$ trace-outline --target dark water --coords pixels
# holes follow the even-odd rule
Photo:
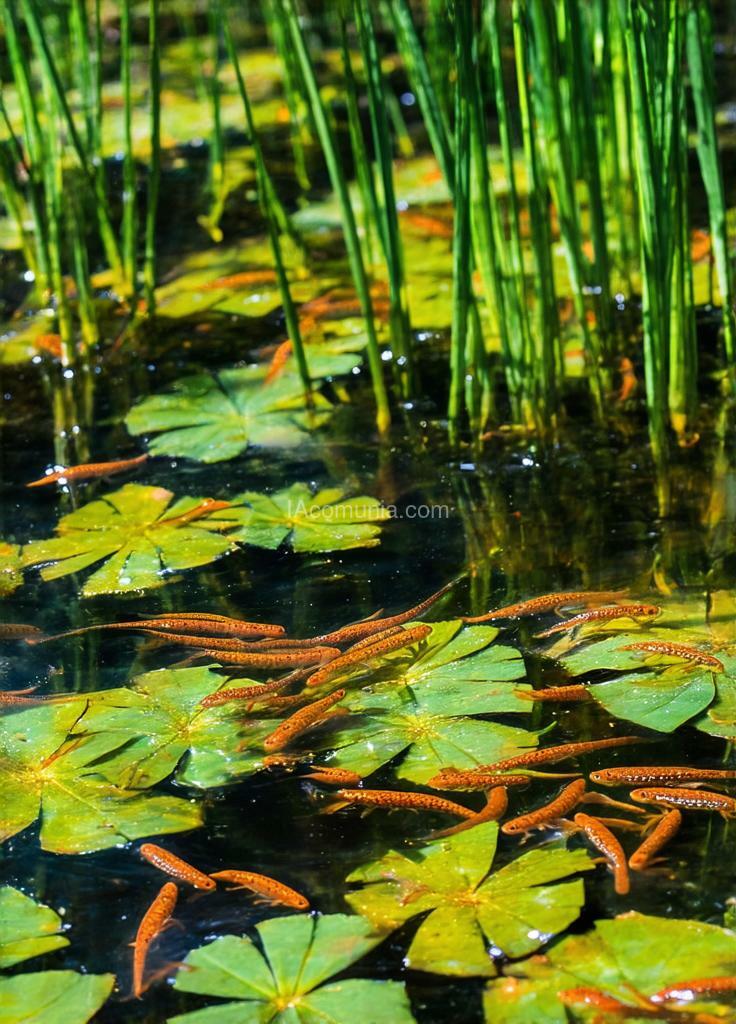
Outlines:
[[[678,454],[668,472],[673,498],[669,515],[658,516],[654,474],[643,434],[612,427],[606,434],[570,424],[556,446],[511,439],[491,440],[482,451],[449,449],[437,408],[407,410],[384,445],[376,441],[368,402],[359,400],[336,415],[322,444],[287,454],[248,454],[218,467],[155,458],[135,478],[186,493],[225,497],[247,488],[268,491],[299,480],[318,485],[339,483],[397,506],[400,516],[385,527],[380,547],[311,557],[245,548],[152,594],[79,601],[74,577],[44,584],[35,575],[6,603],[5,616],[55,632],[74,625],[164,611],[200,608],[282,623],[297,636],[324,631],[383,608],[389,613],[409,607],[448,580],[470,571],[436,615],[442,618],[551,590],[631,588],[651,597],[655,578],[695,595],[712,586],[733,587],[736,575],[731,543],[736,513],[728,439],[704,438],[699,447]],[[203,795],[205,828],[164,838],[166,847],[207,871],[238,864],[277,877],[309,895],[313,908],[324,913],[343,911],[346,874],[359,865],[426,833],[427,819],[406,813],[318,815],[313,788],[295,776],[272,771]],[[100,1021],[157,1021],[211,1001],[178,994],[162,980],[140,1002],[127,1000],[131,954],[128,944],[162,879],[128,847],[80,857],[40,853],[36,826],[0,846],[2,880],[65,912],[73,945],[61,952],[32,960],[19,971],[62,967],[118,974],[119,990],[99,1014]],[[630,897],[616,897],[603,867],[586,880],[587,902],[577,928],[628,909],[719,922],[732,889],[728,829],[721,820],[696,815],[671,848],[670,873],[635,878]],[[22,489],[53,460],[52,431],[36,368],[3,371],[5,415],[1,430],[3,534],[7,539],[49,535],[60,511],[70,508],[71,496]],[[175,661],[167,651],[142,651],[143,641],[133,635],[93,635],[34,650],[7,642],[2,649],[3,687],[16,688],[44,678],[52,665],[51,688],[88,690],[123,684],[132,674]],[[228,337],[200,352],[180,348],[186,330],[141,340],[147,350],[140,361],[107,359],[96,379],[97,416],[88,441],[96,459],[131,449],[119,421],[132,391],[159,390],[188,367],[233,360]],[[351,971],[368,977],[405,977],[419,1022],[480,1021],[480,984],[404,971],[401,961],[419,921],[411,921]],[[223,933],[240,933],[281,911],[220,890],[204,898],[182,889],[176,926],[165,933],[151,957],[151,968],[182,959],[188,951]],[[626,752],[632,762],[721,758],[724,744],[683,727],[677,734]],[[535,708],[534,727],[556,723],[554,742],[606,734],[610,721],[598,705]],[[529,680],[552,680],[556,669],[528,652]],[[81,486],[74,499],[82,502],[111,488],[104,482]],[[518,853],[518,842],[502,836],[497,866]],[[505,640],[531,648],[528,628],[508,630]],[[513,800],[519,811],[540,801],[534,786]],[[706,522],[706,512],[712,493],[722,495],[720,518]],[[584,771],[617,761],[609,754],[585,759]],[[408,518],[408,507],[434,507],[433,519]],[[392,776],[385,768],[370,781],[378,788]],[[240,356],[248,358],[248,341],[241,336]]]

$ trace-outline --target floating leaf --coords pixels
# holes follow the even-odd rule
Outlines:
[[[503,724],[481,720],[468,716],[512,712],[529,713],[530,702],[520,699],[517,691],[529,688],[516,682],[525,672],[523,659],[516,649],[492,643],[499,631],[494,627],[479,626],[462,629],[459,620],[433,623],[431,634],[415,653],[403,649],[380,659],[369,685],[350,693],[341,705],[356,713],[340,731],[325,740],[337,752],[331,763],[367,775],[406,749],[406,755],[397,769],[398,776],[424,784],[443,767],[470,768],[514,755],[537,744],[537,734]],[[347,682],[365,676],[365,668],[358,666],[346,673]]]
[[[0,890],[0,969],[6,969],[25,960],[68,945],[68,939],[59,933],[62,927],[61,918],[50,908],[35,901],[18,890],[10,886],[3,886]]]
[[[232,500],[247,505],[244,525],[233,536],[240,541],[256,546],[275,550],[286,542],[294,551],[319,552],[374,546],[379,543],[380,523],[391,518],[391,514],[377,499],[365,496],[345,498],[345,492],[339,488],[326,489],[313,493],[306,484],[298,483],[271,495],[247,491]]]
[[[262,766],[263,738],[275,728],[275,721],[247,718],[237,702],[204,709],[199,706],[203,697],[227,684],[224,678],[206,667],[155,670],[136,678],[132,687],[106,691],[90,695],[91,703],[83,719],[85,731],[107,737],[113,751],[94,767],[109,781],[124,787],[150,787],[176,772],[176,781],[200,788],[219,786],[256,771]],[[253,681],[243,680],[243,686]]]
[[[642,633],[625,633],[613,636],[575,651],[561,659],[565,669],[573,675],[584,675],[597,670],[630,670],[614,679],[590,686],[589,693],[615,716],[661,732],[670,732],[699,713],[711,703],[716,691],[714,673],[702,665],[680,659],[648,655],[644,652],[621,648],[643,640]],[[646,633],[646,640],[667,640],[693,644],[703,640],[690,633],[683,634],[679,631],[652,630]]]
[[[0,541],[0,598],[10,596],[23,582],[21,553],[19,546]]]
[[[46,1024],[84,1024],[94,1016],[111,993],[115,979],[113,974],[95,975],[84,975],[71,971],[45,971],[0,978],[0,1024],[13,1024],[36,1021]]]
[[[104,559],[105,563],[88,578],[82,589],[83,597],[107,593],[123,593],[163,586],[173,572],[207,564],[233,548],[233,541],[224,535],[237,523],[230,509],[200,516],[189,522],[176,519],[201,504],[205,499],[190,497],[178,499],[172,506],[173,493],[163,488],[129,484],[119,490],[87,504],[62,518],[56,528],[57,538],[30,542],[23,550],[24,565],[42,565],[41,574],[45,580],[56,579],[82,570]]]
[[[77,735],[69,739],[88,702],[82,697],[67,703],[43,705],[12,715],[12,726],[0,731],[0,785],[3,795],[0,842],[33,824],[41,813],[41,848],[57,853],[79,853],[108,848],[144,836],[187,830],[201,825],[200,811],[193,803],[177,798],[118,788],[99,776],[92,764],[111,752],[121,740],[116,734]]]
[[[314,410],[307,409],[301,383],[294,374],[282,375],[266,383],[267,367],[258,365],[184,378],[175,384],[171,393],[148,398],[132,409],[125,421],[132,434],[159,434],[148,444],[151,453],[186,457],[210,463],[234,458],[250,445],[273,447],[293,446],[304,440],[308,432],[324,423],[331,407],[329,402],[319,394],[314,395]]]
[[[549,950],[543,960],[536,958],[525,963],[508,965],[504,972],[513,976],[488,983],[484,998],[485,1018],[488,1024],[564,1024],[571,1019],[588,1021],[590,1012],[580,1006],[577,1013],[566,1013],[556,993],[578,987],[592,987],[633,1007],[632,989],[647,997],[670,985],[699,978],[733,975],[736,970],[736,934],[728,930],[700,922],[647,916],[632,912],[610,921],[599,921],[591,932],[578,936],[570,936]],[[694,1012],[699,1003],[687,1003],[687,1009]],[[709,997],[708,1006],[718,1002]]]
[[[378,944],[383,937],[361,918],[337,914],[318,917],[303,915],[270,919],[256,926],[260,945],[245,937],[225,936],[188,954],[184,963],[191,969],[179,971],[174,987],[180,991],[227,998],[233,1001],[174,1017],[169,1024],[233,1024],[236,1020],[240,1024],[314,1024],[318,1021],[331,1024],[383,1024],[408,1024],[413,1021],[403,984],[393,981],[350,979],[325,984],[334,975],[344,971]]]
[[[406,965],[414,969],[460,976],[495,976],[494,955],[517,959],[537,950],[576,919],[585,899],[582,879],[562,880],[594,866],[585,852],[546,847],[533,850],[489,875],[498,838],[498,825],[492,822],[427,845],[410,858],[395,851],[353,872],[347,880],[366,884],[346,897],[351,907],[381,929],[394,929],[416,914],[430,913],[421,923],[406,956]]]

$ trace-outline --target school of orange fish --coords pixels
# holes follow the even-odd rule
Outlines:
[[[302,777],[337,788],[328,811],[346,807],[400,809],[445,814],[460,819],[459,823],[431,834],[431,839],[448,836],[488,821],[500,821],[503,834],[525,838],[536,829],[579,833],[599,853],[612,872],[615,891],[622,896],[630,892],[630,873],[648,869],[682,825],[683,812],[717,812],[725,818],[736,817],[736,799],[720,791],[699,787],[736,781],[736,771],[678,766],[615,766],[590,772],[589,781],[603,787],[629,787],[631,804],[590,789],[578,771],[560,775],[537,771],[538,767],[573,760],[583,754],[642,742],[642,737],[627,735],[532,749],[508,759],[462,771],[448,764],[427,783],[430,789],[485,793],[485,805],[478,811],[433,793],[370,789],[355,771],[313,763],[309,752],[288,753],[294,742],[328,718],[347,693],[343,687],[313,701],[309,692],[357,668],[366,668],[386,654],[422,645],[432,628],[417,621],[455,584],[450,583],[416,606],[390,617],[372,617],[306,640],[287,637],[279,624],[250,622],[206,612],[169,613],[131,621],[92,625],[47,637],[35,626],[15,624],[0,625],[0,638],[43,644],[99,630],[134,630],[162,642],[191,649],[190,662],[199,658],[251,672],[287,670],[286,674],[259,684],[219,689],[202,699],[203,708],[238,701],[249,711],[256,705],[296,707],[263,741],[266,766],[308,766]],[[653,621],[661,611],[655,604],[627,603],[624,591],[550,593],[475,616],[463,616],[463,623],[505,622],[577,608],[585,609],[537,634],[540,639],[589,624],[630,618],[641,623]],[[220,881],[255,894],[259,899],[301,910],[309,909],[308,899],[278,880],[248,870],[230,869],[206,874],[155,844],[145,843],[138,850],[144,859],[179,882],[210,892]],[[178,897],[177,884],[166,881],[141,920],[133,946],[133,995],[138,997],[147,989],[146,962],[150,945],[172,917]],[[674,1007],[704,994],[736,990],[736,977],[679,981],[635,1005],[635,1015],[670,1020]],[[724,665],[710,652],[676,641],[644,640],[621,648],[678,658],[720,673]],[[510,790],[544,780],[555,782],[561,778],[569,780],[555,797],[528,813],[507,817]],[[558,994],[564,1005],[629,1016],[633,1008],[593,988],[576,988]],[[44,478],[28,486],[123,471],[142,459],[75,467]],[[587,686],[576,684],[521,692],[532,701],[574,701],[588,698]],[[32,695],[32,689],[0,692],[0,704],[8,708],[68,698]],[[607,817],[579,811],[580,805],[617,809],[635,817]],[[627,856],[616,831],[639,833],[638,846]],[[707,1014],[688,1018],[706,1024]],[[655,808],[648,815],[640,804]],[[199,507],[184,515],[202,514]]]

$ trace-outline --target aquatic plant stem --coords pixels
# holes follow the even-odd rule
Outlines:
[[[348,258],[354,283],[365,321],[367,337],[367,352],[377,412],[377,426],[380,433],[386,433],[390,424],[390,412],[384,379],[381,356],[377,338],[369,290],[353,210],[341,161],[322,100],[312,64],[302,32],[294,0],[277,0],[277,10],[286,20],[308,92],[317,132],[319,136],[333,189],[336,193],[343,220],[343,229]]]
[[[123,131],[124,139],[122,185],[122,256],[126,277],[130,283],[131,295],[135,297],[137,274],[137,261],[136,257],[137,235],[136,176],[133,148],[132,121],[133,114],[132,91],[132,75],[131,0],[121,0],[120,16],[121,78],[123,101]]]
[[[156,225],[161,173],[161,114],[160,105],[161,95],[160,48],[158,19],[159,13],[159,0],[149,0],[149,33],[148,46],[149,68],[149,130],[151,154],[148,178],[147,201],[145,227],[145,249],[143,275],[143,281],[146,305],[149,316],[155,312],[156,260]]]
[[[279,223],[269,199],[274,190],[265,162],[259,138],[255,126],[252,109],[240,63],[225,10],[219,9],[220,25],[228,57],[233,66],[239,91],[243,105],[247,128],[253,146],[255,157],[259,199],[266,222],[280,291],[288,335],[307,400],[311,400],[311,383],[305,349],[300,329],[297,311],[293,301],[283,260],[279,232]]]

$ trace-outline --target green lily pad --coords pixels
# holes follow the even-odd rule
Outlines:
[[[115,981],[114,974],[85,975],[70,971],[45,971],[0,978],[0,1024],[18,1024],[22,1022],[41,1021],[45,1024],[84,1024],[92,1018],[110,995]]]
[[[175,987],[179,991],[226,998],[232,1000],[171,1018],[170,1024],[265,1024],[328,1024],[384,1024],[409,1024],[413,1019],[403,984],[393,981],[350,979],[329,983],[331,977],[349,968],[382,940],[384,934],[377,932],[362,918],[336,914],[319,917],[303,915],[270,919],[257,926],[259,946],[246,937],[224,936],[189,953],[184,963],[191,969],[177,972]]]
[[[0,599],[9,596],[23,583],[21,551],[17,545],[0,542]]]
[[[88,700],[82,697],[65,703],[43,705],[12,715],[12,726],[0,731],[0,787],[4,793],[0,822],[0,842],[30,826],[41,815],[40,841],[43,849],[57,853],[80,853],[112,847],[143,836],[188,830],[201,824],[200,809],[191,802],[175,797],[119,788],[101,777],[93,766],[95,761],[109,754],[121,740],[116,734],[86,735],[78,724]]]
[[[83,720],[85,732],[108,738],[113,752],[96,763],[95,770],[110,782],[122,787],[148,788],[175,773],[176,782],[200,788],[222,786],[262,768],[263,749],[262,741],[276,726],[277,722],[246,717],[237,702],[208,708],[199,707],[203,697],[228,684],[223,677],[205,667],[155,670],[138,677],[131,688],[116,689],[90,695],[90,704]]]
[[[244,543],[274,550],[286,543],[296,552],[322,552],[374,546],[379,543],[380,524],[391,518],[391,513],[377,499],[365,496],[347,498],[341,488],[324,489],[314,494],[307,484],[298,483],[271,495],[245,492],[232,500],[238,503],[244,503],[247,507],[244,524],[233,536]]]
[[[344,727],[324,740],[336,753],[330,763],[367,775],[405,750],[406,754],[396,770],[400,777],[424,784],[443,767],[471,768],[508,757],[537,745],[537,734],[523,729],[470,716],[513,712],[529,714],[530,702],[520,698],[517,691],[529,688],[517,682],[526,672],[520,653],[511,647],[492,644],[499,631],[495,627],[479,626],[462,629],[459,619],[432,624],[432,633],[418,649],[401,650],[380,658],[368,684],[350,693],[340,705],[355,713]],[[364,683],[365,668],[351,668],[344,678],[347,683],[359,679]]]
[[[55,538],[31,542],[23,549],[23,561],[25,566],[42,565],[41,574],[44,580],[57,579],[83,570],[104,559],[104,564],[87,579],[81,591],[83,597],[109,593],[126,593],[164,586],[174,572],[207,564],[233,548],[233,541],[225,535],[237,522],[230,510],[223,510],[185,522],[176,519],[202,503],[202,498],[184,497],[171,504],[174,495],[164,488],[129,484],[121,489],[89,503],[62,518],[57,525]]]
[[[58,914],[50,908],[37,902],[11,886],[2,886],[0,890],[0,969],[4,970],[28,959],[68,945],[68,939],[59,933],[62,928],[62,921]]]
[[[715,698],[706,711],[693,722],[694,726],[701,731],[711,735],[728,739],[736,737],[736,655],[718,651],[717,656],[724,666],[724,672],[713,675],[715,686]]]
[[[613,715],[661,732],[671,732],[710,705],[716,693],[715,673],[693,662],[648,656],[645,652],[621,649],[644,638],[639,632],[616,635],[574,651],[560,660],[564,668],[576,677],[597,670],[629,670],[615,679],[590,686],[589,693]],[[646,639],[673,640],[696,644],[699,640],[689,631],[686,638],[680,631],[653,630],[646,633]],[[647,671],[630,671],[645,666]]]
[[[695,921],[653,917],[632,912],[612,920],[599,921],[590,933],[569,937],[550,949],[545,957],[506,966],[505,973],[510,976],[489,983],[484,996],[485,1019],[490,1024],[565,1024],[570,1020],[590,1020],[590,1013],[581,1006],[566,1012],[556,993],[578,987],[591,987],[633,1007],[632,990],[648,997],[668,986],[693,979],[732,975],[736,969],[736,934],[726,929]],[[708,1007],[724,1013],[727,1006],[709,997]],[[701,1003],[687,1003],[687,1011],[695,1011]]]
[[[292,374],[284,374],[266,383],[267,366],[256,365],[185,378],[175,383],[172,393],[149,397],[132,409],[125,420],[131,434],[159,434],[148,443],[151,453],[191,458],[210,463],[234,458],[249,446],[276,447],[294,446],[304,441],[310,431],[324,424],[331,408],[330,403],[320,394],[314,394],[314,409],[307,409],[301,382]]]
[[[583,881],[569,876],[594,867],[586,852],[553,848],[535,849],[490,874],[498,837],[498,824],[491,822],[426,845],[412,858],[394,851],[352,873],[347,881],[364,883],[363,887],[345,897],[352,908],[381,929],[394,929],[415,915],[427,913],[412,942],[404,962],[413,969],[459,976],[496,976],[494,957],[520,958],[537,950],[576,919],[584,901]]]

